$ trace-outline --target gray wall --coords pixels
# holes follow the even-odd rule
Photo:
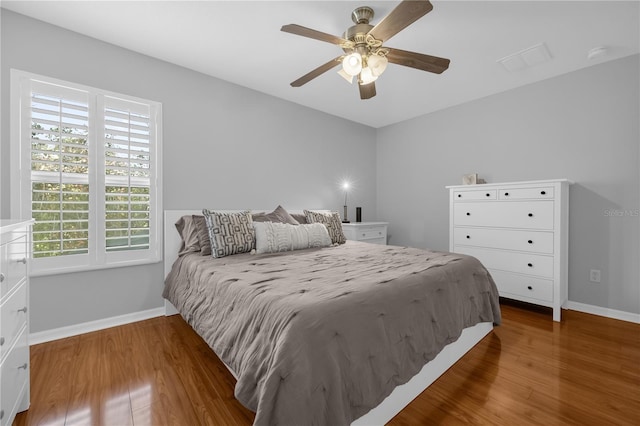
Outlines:
[[[353,217],[355,205],[363,206],[366,220],[390,220],[390,243],[448,250],[448,196],[444,186],[461,183],[461,174],[477,172],[490,182],[556,178],[574,179],[570,200],[570,300],[635,313],[640,312],[639,275],[639,217],[606,215],[606,210],[633,211],[639,208],[640,183],[638,56],[618,60],[379,129],[358,125],[6,11],[2,10],[1,27],[0,217],[10,217],[9,154],[13,144],[9,139],[9,68],[18,69],[162,102],[164,115],[164,208],[171,209],[274,207],[281,202],[287,208],[340,208],[343,199],[337,183],[349,176],[356,186],[349,203]],[[153,265],[33,278],[31,291],[32,333],[162,306],[162,265]],[[602,284],[588,283],[588,273],[590,269],[602,269]],[[61,45],[73,60],[61,60],[58,54]]]
[[[640,253],[639,249],[640,219],[637,214],[640,204],[639,146],[640,142],[639,55],[634,55],[423,116],[377,130],[378,216],[390,222],[391,243],[448,250],[448,194],[445,185],[460,184],[462,175],[476,172],[489,182],[566,178],[576,182],[570,189],[569,297],[571,301],[640,314]],[[602,282],[597,284],[589,282],[589,269],[602,269]]]
[[[355,216],[355,205],[362,206],[366,219],[375,219],[375,129],[364,126],[287,102],[13,13],[3,9],[1,21],[2,110],[1,151],[1,218],[10,217],[9,154],[15,143],[9,140],[9,69],[14,68],[112,91],[163,102],[164,150],[164,209],[224,208],[228,209],[257,208],[274,209],[279,203],[289,209],[312,208],[342,209],[343,196],[338,184],[342,178],[350,177],[355,187],[350,196],[350,215]],[[31,331],[35,332],[160,307],[163,281],[162,264],[31,278]]]

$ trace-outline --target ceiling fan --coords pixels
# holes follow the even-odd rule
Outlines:
[[[439,74],[449,67],[450,60],[443,58],[382,46],[393,36],[432,10],[434,6],[427,0],[404,0],[375,26],[368,23],[374,16],[374,10],[367,6],[359,7],[353,11],[351,17],[355,25],[348,28],[342,37],[335,36],[298,25],[292,24],[282,26],[281,31],[290,33],[338,45],[342,48],[345,54],[337,57],[320,66],[291,83],[292,87],[299,87],[335,67],[341,64],[342,68],[338,73],[351,83],[356,76],[361,99],[370,99],[376,95],[375,81],[385,70],[389,62]]]

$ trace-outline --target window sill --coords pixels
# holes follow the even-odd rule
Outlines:
[[[122,268],[127,267],[161,263],[163,259],[143,259],[141,260],[128,261],[101,265],[86,265],[55,268],[49,268],[45,270],[37,270],[37,268],[32,267],[30,271],[30,277],[38,277],[65,274],[83,272],[92,272],[107,269]]]

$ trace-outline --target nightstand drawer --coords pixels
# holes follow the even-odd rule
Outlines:
[[[355,223],[343,223],[342,226],[345,237],[349,240],[353,240],[370,243],[381,244],[386,245],[387,235],[387,222],[357,222]]]
[[[359,229],[356,231],[358,239],[361,240],[380,238],[384,236],[385,234],[384,229],[376,228],[372,228],[368,229]]]
[[[553,302],[553,281],[505,272],[489,269],[501,296],[512,298],[528,298],[546,302]]]
[[[27,322],[27,299],[26,286],[24,283],[1,305],[0,342],[0,360],[4,359],[9,349],[13,344],[19,333]]]
[[[18,405],[24,394],[25,389],[28,385],[29,377],[29,350],[27,340],[27,331],[25,327],[20,335],[15,345],[9,354],[6,360],[1,364],[0,371],[0,392],[1,398],[0,403],[3,414],[0,424],[1,426],[10,425],[18,409]]]
[[[554,236],[553,232],[482,228],[455,227],[453,232],[454,234],[454,246],[471,246],[531,252],[534,253],[553,254],[553,242]]]

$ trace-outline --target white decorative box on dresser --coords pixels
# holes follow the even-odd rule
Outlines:
[[[568,268],[567,263],[568,241],[568,190],[571,182],[565,179],[473,185],[447,186],[450,192],[450,251],[470,255],[479,259],[490,272],[495,281],[501,296],[553,308],[553,321],[561,321],[561,308],[568,298]]]
[[[353,223],[342,223],[343,233],[348,240],[354,240],[371,243],[386,245],[387,243],[387,230],[388,222],[355,222]]]
[[[30,403],[29,356],[29,323],[28,319],[29,295],[28,260],[30,256],[31,221],[23,221],[1,220],[0,225],[0,409],[0,426],[11,425],[17,413],[28,409]]]

